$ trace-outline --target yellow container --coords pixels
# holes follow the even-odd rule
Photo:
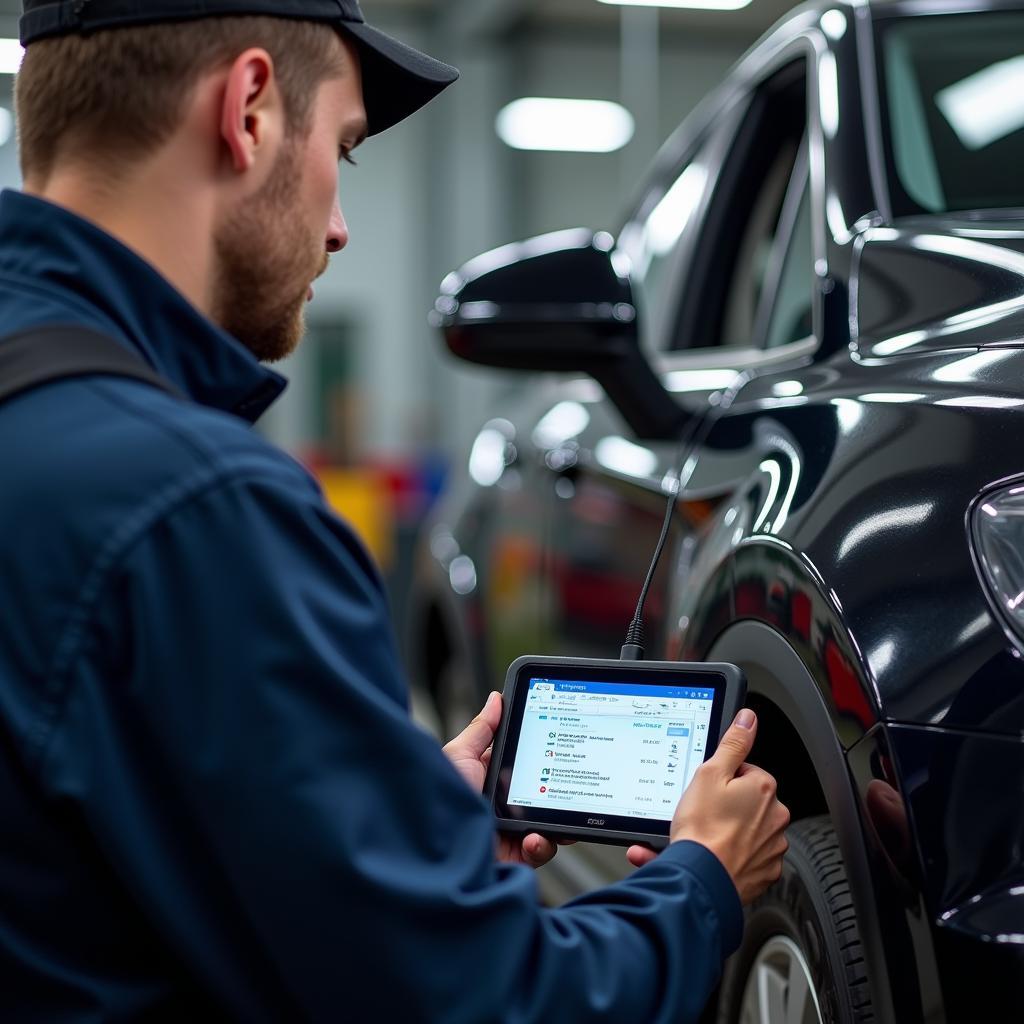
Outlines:
[[[382,571],[387,571],[394,562],[394,522],[391,494],[383,475],[371,470],[330,468],[319,470],[317,474],[328,503],[334,511],[350,525],[361,539]]]

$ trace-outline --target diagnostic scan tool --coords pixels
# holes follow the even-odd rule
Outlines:
[[[511,664],[506,682],[502,723],[496,736],[485,791],[491,801],[500,830],[623,845],[641,843],[659,849],[667,845],[671,820],[681,796],[701,763],[713,753],[721,737],[741,707],[746,688],[742,672],[733,665],[524,657]]]

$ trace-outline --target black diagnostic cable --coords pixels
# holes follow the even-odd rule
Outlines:
[[[666,544],[679,494],[688,483],[696,467],[693,452],[707,437],[711,429],[723,413],[729,409],[739,392],[754,376],[748,371],[743,371],[729,388],[722,392],[720,400],[710,413],[700,419],[695,428],[683,442],[683,454],[677,462],[678,467],[667,486],[671,488],[661,531],[652,560],[640,593],[636,610],[627,631],[626,638],[620,652],[620,660],[626,661],[643,660],[645,656],[645,641],[643,619],[644,606],[661,556]]]

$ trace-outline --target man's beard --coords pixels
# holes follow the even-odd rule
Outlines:
[[[213,311],[213,319],[265,363],[281,360],[293,352],[305,332],[304,313],[310,281],[324,272],[328,261],[323,238],[318,239],[305,229],[301,209],[295,199],[300,172],[300,147],[296,145],[283,151],[266,184],[246,205],[223,224],[214,239],[217,264]]]

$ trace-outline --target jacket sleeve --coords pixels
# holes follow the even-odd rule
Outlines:
[[[303,476],[225,478],[171,504],[112,560],[81,633],[64,704],[56,720],[42,767],[47,788],[76,806],[109,863],[185,969],[239,1020],[376,1020],[444,1022],[694,1021],[740,937],[743,917],[733,884],[716,858],[698,844],[679,843],[628,879],[557,909],[541,909],[531,870],[495,864],[493,824],[485,804],[452,769],[436,742],[410,720],[384,595],[362,548]]]

